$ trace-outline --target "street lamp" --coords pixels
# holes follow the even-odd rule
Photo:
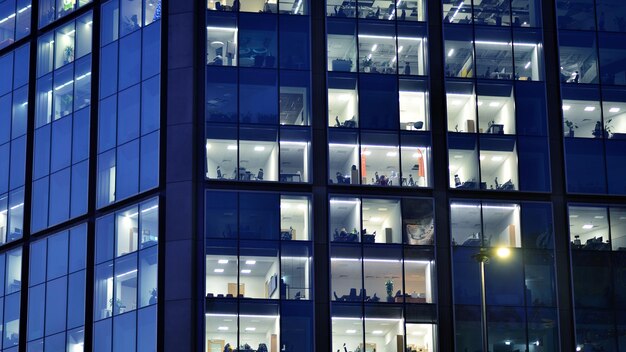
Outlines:
[[[493,248],[487,248],[483,246],[480,249],[478,253],[473,255],[472,258],[479,262],[480,268],[481,296],[481,317],[482,339],[483,352],[488,352],[488,346],[487,317],[486,293],[485,286],[485,266],[490,260],[493,255],[494,255],[500,258],[508,258],[511,254],[511,250],[505,247]]]

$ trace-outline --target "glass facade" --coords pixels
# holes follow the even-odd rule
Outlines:
[[[92,14],[88,13],[74,21],[39,37],[37,51],[37,83],[35,129],[33,168],[33,203],[31,227],[34,232],[84,214],[87,210],[88,171],[89,167],[89,139],[91,88],[92,39],[93,23]]]
[[[624,98],[626,94],[626,72],[623,63],[626,58],[626,49],[622,44],[626,34],[624,16],[626,9],[620,2],[610,0],[592,1],[576,1],[576,6],[570,6],[564,1],[557,1],[560,69],[566,170],[568,191],[574,193],[607,194],[617,194],[622,195],[626,193],[626,185],[622,177],[624,156],[622,152],[625,127],[624,122]]]
[[[482,350],[480,329],[481,313],[481,284],[479,264],[474,257],[481,248],[509,248],[511,255],[507,258],[492,258],[485,267],[484,289],[486,293],[487,324],[489,350],[559,351],[556,289],[555,284],[555,261],[552,211],[550,203],[508,202],[454,200],[450,203],[453,268],[453,279],[456,338],[456,350]]]
[[[626,154],[626,5],[617,0],[209,0],[197,2],[187,0],[0,0],[0,352],[98,351],[318,352],[626,351],[626,206]]]
[[[102,13],[100,51],[99,111],[98,121],[97,206],[102,207],[159,186],[160,96],[160,10],[156,12],[157,4],[149,5],[152,1],[113,0],[104,3],[101,8]]]
[[[609,351],[620,351],[626,347],[624,338],[623,303],[626,298],[626,282],[623,277],[626,270],[625,241],[624,232],[626,224],[625,209],[619,204],[612,205],[568,204],[570,245],[572,260],[572,276],[575,313],[575,328],[576,348],[581,350],[588,349],[603,349]],[[588,285],[591,279],[595,285]]]
[[[94,271],[94,290],[93,313],[94,351],[154,351],[156,343],[156,307],[158,296],[157,286],[158,266],[158,250],[159,229],[158,216],[159,208],[157,199],[153,199],[100,218],[96,220]]]
[[[157,351],[157,306],[162,290],[159,284],[159,233],[162,225],[159,204],[164,188],[160,185],[161,27],[161,0],[84,1],[80,0],[8,0],[0,2],[0,350],[9,352],[80,351]]]
[[[0,323],[3,328],[0,348],[4,351],[16,352],[20,335],[20,317],[21,297],[20,293],[22,286],[22,253],[21,249],[15,249],[0,253],[0,310],[2,311]]]
[[[29,351],[60,351],[64,350],[73,351],[81,348],[84,342],[85,293],[86,285],[85,279],[87,228],[85,223],[73,228],[33,242],[30,249],[29,278],[28,322],[27,337]]]
[[[0,245],[23,237],[24,193],[26,157],[26,128],[27,122],[29,58],[29,46],[26,45],[0,57],[0,68],[3,72],[0,79],[0,227]]]

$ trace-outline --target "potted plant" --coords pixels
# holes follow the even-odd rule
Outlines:
[[[394,299],[393,294],[394,285],[392,280],[387,280],[385,284],[387,296],[387,302],[393,302]]]
[[[125,305],[124,307],[122,300],[120,299],[115,299],[111,298],[109,301],[110,306],[111,305],[113,312],[114,316],[115,315],[122,313],[122,309],[125,309],[126,307]]]
[[[64,64],[67,64],[73,61],[74,59],[74,49],[73,47],[68,45],[64,50]]]
[[[568,133],[567,137],[573,138],[574,136],[574,131],[575,127],[577,130],[578,126],[575,123],[569,120],[565,119],[564,122],[564,123],[568,130]]]

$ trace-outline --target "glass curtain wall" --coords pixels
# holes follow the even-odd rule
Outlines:
[[[331,291],[332,349],[354,351],[429,351],[438,350],[435,342],[437,321],[435,312],[436,294],[434,244],[433,203],[431,199],[411,198],[381,198],[350,196],[330,196],[329,204],[330,214],[329,226]]]
[[[18,1],[5,1],[0,4],[0,49],[8,46],[30,34],[31,12],[31,0],[20,0]]]
[[[557,1],[560,68],[563,122],[567,183],[568,191],[574,193],[611,194],[626,194],[626,184],[622,176],[625,158],[622,152],[626,137],[626,70],[624,66],[626,59],[626,48],[622,45],[626,37],[626,6],[620,2],[612,0],[579,0],[569,4],[564,1]]]
[[[432,187],[432,161],[427,72],[428,68],[426,17],[424,0],[415,1],[339,2],[330,0],[326,2],[327,67],[328,135],[329,145],[328,184],[341,184],[404,187]]]
[[[75,20],[43,35],[38,39],[37,56],[37,89],[35,101],[35,136],[34,140],[32,210],[31,230],[35,232],[84,214],[87,210],[89,155],[89,133],[90,119],[93,21],[91,11]]]
[[[67,230],[32,242],[30,248],[27,338],[28,343],[27,350],[35,352],[52,351],[75,351],[83,349],[84,337],[86,278],[87,224],[82,224]]]
[[[467,351],[482,350],[481,315],[481,293],[480,264],[473,258],[482,247],[493,251],[497,248],[507,248],[511,255],[501,258],[492,253],[489,261],[485,266],[484,288],[486,293],[488,345],[489,351],[558,351],[559,347],[552,210],[550,203],[508,202],[454,200],[450,203],[453,269],[453,295],[455,315],[456,351]]]
[[[158,288],[157,284],[158,272],[159,208],[158,199],[151,199],[96,219],[94,271],[93,332],[93,350],[99,352],[156,350]]]
[[[206,153],[205,176],[208,180],[296,183],[310,183],[311,100],[310,43],[310,21],[307,1],[225,1],[208,0],[206,15],[206,92],[205,119]]]
[[[205,191],[205,339],[208,351],[242,350],[257,351],[299,350],[314,351],[313,317],[313,252],[310,196],[297,194],[225,191]]]
[[[0,350],[8,352],[17,352],[20,335],[20,317],[21,297],[22,275],[22,249],[18,248],[0,253],[0,324],[3,328],[0,338]]]
[[[449,160],[449,188],[484,190],[545,192],[550,190],[549,155],[547,135],[547,122],[543,59],[543,43],[540,16],[540,2],[535,0],[490,2],[478,1],[468,2],[447,0],[443,2],[444,44]]]
[[[100,78],[98,130],[98,152],[96,204],[98,208],[111,204],[117,201],[157,187],[159,183],[160,105],[160,70],[161,16],[160,1],[156,3],[151,0],[113,0],[105,2],[101,5]]]
[[[626,239],[624,235],[626,228],[626,208],[620,205],[570,204],[568,208],[570,245],[572,260],[572,273],[575,315],[575,334],[576,348],[580,350],[595,350],[618,351],[626,348],[626,341],[624,337],[624,317],[626,313],[623,309],[626,298]]]
[[[24,193],[26,158],[26,135],[28,96],[29,56],[29,45],[27,44],[0,57],[0,245],[19,239],[23,237]]]

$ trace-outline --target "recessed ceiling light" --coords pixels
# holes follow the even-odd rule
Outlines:
[[[378,217],[374,217],[370,218],[370,221],[375,222],[382,222],[383,220],[382,218]]]
[[[254,265],[256,264],[256,260],[246,260],[245,263],[247,265]]]
[[[456,159],[462,159],[463,157],[463,155],[454,155],[453,158]]]
[[[349,329],[347,330],[346,331],[347,334],[352,334],[356,333],[356,330],[352,329]]]
[[[595,219],[602,219],[605,217],[603,216],[594,216]]]
[[[254,149],[254,151],[264,151],[265,149],[265,147],[263,146],[255,146]]]
[[[485,158],[485,156],[480,156],[481,157],[479,158],[482,162]]]
[[[502,161],[504,158],[501,156],[494,156],[490,159],[493,161]]]
[[[595,226],[591,224],[586,224],[582,226],[582,229],[587,229],[585,230],[591,229]]]
[[[242,269],[241,272],[243,274],[247,274],[251,273],[251,270],[249,269]]]
[[[374,44],[371,49],[371,52],[375,52],[377,48],[377,44]]]
[[[222,264],[227,264],[229,261],[225,259],[221,259],[217,261],[219,262],[217,263]]]
[[[246,327],[245,330],[248,331],[254,331],[257,329],[254,327]]]
[[[229,328],[225,326],[222,326],[218,327],[218,330],[221,331],[225,331],[229,330]]]
[[[500,105],[500,103],[498,102],[492,102],[488,105],[491,107],[499,107]]]
[[[227,148],[227,150],[237,150],[237,146],[235,145],[228,145]]]
[[[376,209],[379,211],[383,211],[383,212],[388,210],[388,208],[381,208],[383,207]]]
[[[383,333],[383,331],[381,330],[376,330],[372,331],[372,334],[374,334],[378,335]]]
[[[588,106],[584,108],[584,111],[588,112],[592,112],[595,111],[595,107],[592,106]]]
[[[571,107],[570,105],[563,105],[562,107],[563,111],[569,111]]]
[[[224,269],[218,268],[214,269],[214,272],[217,273],[223,273],[224,271]]]
[[[505,341],[505,345],[511,345],[511,341],[507,340]]]
[[[621,109],[617,107],[613,107],[609,109],[609,112],[612,113],[616,113],[620,111]]]
[[[370,156],[371,155],[371,151],[366,151],[368,150],[364,151],[363,152],[362,154],[366,156]]]
[[[482,106],[483,104],[483,102],[482,101],[478,101],[477,104],[478,106]]]
[[[568,217],[573,218],[577,218],[580,216],[578,215],[571,215]]]
[[[386,155],[388,157],[393,157],[397,156],[397,152],[387,152]]]

